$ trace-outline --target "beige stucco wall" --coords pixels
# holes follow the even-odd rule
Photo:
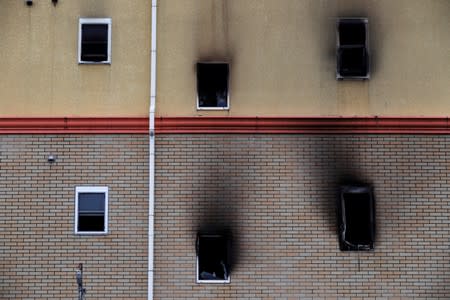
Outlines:
[[[54,7],[51,1],[35,0],[32,7],[25,6],[25,1],[13,0],[0,0],[0,116],[148,116],[149,80],[150,24],[151,2],[146,0],[79,0],[61,1]],[[112,17],[112,65],[79,65],[77,59],[78,23],[79,17]]]
[[[163,116],[228,115],[232,116],[277,115],[301,116],[346,115],[442,116],[450,114],[450,0],[183,0],[159,0],[158,17],[158,46],[157,115]],[[148,116],[149,87],[150,25],[151,0],[93,0],[59,1],[55,8],[50,1],[34,1],[33,7],[28,7],[20,0],[1,0],[0,5],[0,116]],[[369,18],[372,79],[362,82],[338,82],[335,78],[335,23],[336,17],[363,16]],[[231,65],[230,88],[230,111],[197,111],[195,62],[202,60],[228,60]],[[77,60],[78,17],[112,17],[112,65],[78,65]]]
[[[372,115],[441,116],[450,114],[450,1],[443,0],[269,0],[161,0],[159,4],[158,37],[158,88],[157,111],[160,116],[223,115],[237,116],[272,115]],[[363,16],[369,18],[372,69],[370,81],[358,82],[338,82],[335,78],[335,23],[336,17]],[[231,64],[230,87],[230,111],[210,112],[196,110],[196,84],[195,63],[200,60],[228,60]]]

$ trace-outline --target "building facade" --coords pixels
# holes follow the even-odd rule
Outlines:
[[[449,137],[450,85],[449,38],[450,4],[447,0],[356,1],[182,0],[136,1],[104,0],[62,1],[4,1],[0,6],[0,77],[0,239],[1,270],[0,299],[72,299],[77,297],[77,265],[83,263],[83,284],[88,299],[172,299],[209,299],[424,298],[447,299],[450,295],[449,224],[450,214]],[[351,210],[349,198],[372,205]],[[352,224],[370,226],[370,233],[356,230],[351,238]],[[155,104],[155,136],[152,128],[151,103]],[[352,250],[351,240],[365,236]],[[367,188],[370,199],[359,193],[361,187]],[[157,12],[158,20],[152,26],[152,12]],[[151,91],[152,80],[156,80],[156,94]],[[152,49],[152,28],[157,47]]]
[[[52,1],[33,1],[29,7],[26,1],[7,0],[0,4],[2,45],[0,52],[1,77],[0,140],[1,206],[0,299],[77,299],[76,269],[83,263],[83,282],[87,299],[147,299],[148,217],[148,127],[148,123],[150,23],[151,5],[148,1],[59,1],[54,5]],[[108,19],[111,36],[109,41],[110,59],[108,63],[88,61],[99,59],[86,57],[87,63],[79,63],[81,20]],[[106,227],[99,230],[94,226],[94,234],[86,234],[84,226],[86,218],[96,219],[85,211],[80,188],[108,192],[102,212]],[[85,34],[99,35],[98,29]],[[104,50],[93,47],[100,53]]]

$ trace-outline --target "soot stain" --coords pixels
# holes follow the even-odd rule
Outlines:
[[[325,136],[317,137],[313,146],[312,158],[318,166],[318,170],[315,176],[324,183],[323,187],[323,193],[318,193],[317,206],[323,215],[324,219],[329,220],[328,229],[333,232],[337,232],[338,223],[337,214],[337,200],[339,196],[340,186],[345,185],[358,184],[371,185],[370,181],[365,177],[363,168],[361,166],[361,162],[358,156],[359,150],[357,145],[358,139],[357,137],[345,135],[346,136]]]
[[[229,259],[229,269],[231,273],[239,260],[240,247],[239,246],[239,212],[238,204],[240,192],[236,185],[240,178],[239,173],[234,170],[238,168],[233,162],[232,158],[234,154],[233,149],[227,147],[227,142],[220,138],[218,140],[212,139],[208,144],[206,151],[208,156],[208,162],[197,167],[202,169],[202,180],[196,188],[205,193],[202,197],[196,204],[196,209],[199,217],[194,224],[193,230],[198,234],[216,234],[225,236],[230,240]]]

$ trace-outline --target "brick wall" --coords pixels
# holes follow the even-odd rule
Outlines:
[[[84,263],[84,283],[87,290],[87,299],[147,299],[147,264],[148,138],[144,135],[68,135],[38,136],[19,135],[15,136],[0,136],[0,299],[77,299],[77,287],[75,277],[75,270],[78,263]],[[75,186],[97,185],[109,187],[109,234],[105,236],[78,236],[74,234],[74,208]],[[56,162],[50,165],[46,159],[50,153],[56,156]]]
[[[339,136],[285,135],[157,135],[155,235],[155,295],[157,299],[177,298],[194,299],[236,298],[303,299],[322,297],[359,297],[450,298],[450,150],[450,136],[343,135]],[[340,183],[351,180],[372,184],[375,190],[377,231],[374,252],[359,252],[352,252],[342,252],[338,250],[335,209],[336,190]],[[233,233],[234,261],[230,284],[195,284],[195,237],[199,228],[230,228]]]
[[[361,297],[450,298],[450,197],[450,170],[449,136],[384,136],[242,135],[157,135],[155,231],[155,299],[180,298],[188,299],[203,298],[273,298]],[[84,262],[87,299],[145,299],[147,287],[147,137],[138,135],[66,135],[38,136],[0,136],[0,299],[76,299],[75,267]],[[351,252],[339,252],[336,231],[335,201],[338,184],[351,179],[372,184],[375,188],[377,223],[376,251],[359,253]],[[198,230],[211,227],[232,229],[234,258],[230,284],[195,284],[195,237]],[[108,236],[90,237],[74,235],[74,190],[77,185],[109,185],[109,232]],[[56,155],[57,161],[51,165],[46,161],[49,154]]]

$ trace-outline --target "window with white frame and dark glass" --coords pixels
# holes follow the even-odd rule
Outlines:
[[[199,62],[197,65],[197,109],[229,109],[229,94],[228,90],[229,78],[229,63],[211,62]]]
[[[369,79],[369,60],[368,37],[368,18],[342,18],[337,21],[337,79]]]
[[[111,18],[81,18],[79,21],[79,34],[78,57],[79,64],[107,64],[111,63]]]
[[[341,186],[338,202],[339,236],[340,249],[343,251],[351,251],[372,250],[374,247],[375,225],[375,209],[373,193],[371,188],[367,186]]]
[[[198,234],[196,246],[197,256],[197,283],[230,283],[230,272],[229,268],[230,262],[230,240],[226,235],[218,234]]]
[[[108,231],[108,187],[76,187],[75,204],[75,234],[106,234]]]

